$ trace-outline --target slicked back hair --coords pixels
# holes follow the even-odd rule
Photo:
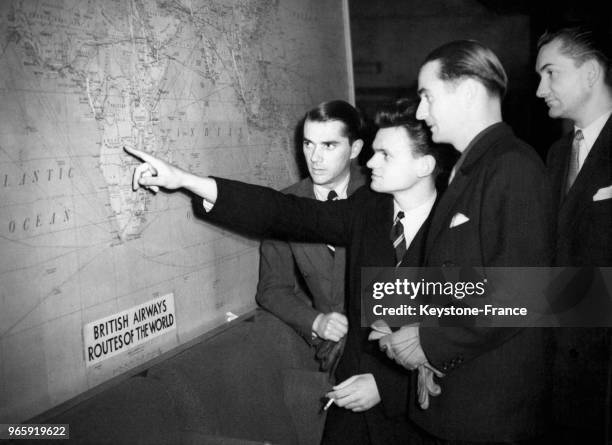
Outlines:
[[[321,122],[338,121],[343,123],[344,129],[344,136],[348,138],[351,145],[355,140],[363,138],[364,124],[361,113],[349,103],[342,100],[334,100],[332,101],[323,102],[316,107],[307,112],[304,117],[304,121]]]
[[[584,24],[574,24],[547,31],[541,36],[538,42],[537,49],[540,50],[543,46],[556,40],[561,43],[560,50],[562,54],[575,60],[576,66],[580,66],[587,60],[592,59],[596,59],[602,67],[605,73],[604,80],[607,85],[612,88],[612,46],[610,34],[596,29]]]
[[[398,127],[404,128],[413,144],[412,150],[414,155],[430,155],[436,160],[436,167],[433,173],[434,178],[440,179],[442,184],[445,184],[449,173],[458,156],[458,152],[450,145],[446,144],[438,144],[432,141],[431,135],[430,131],[425,122],[417,119],[416,114],[419,103],[418,98],[403,98],[381,107],[376,114],[375,119],[375,123],[379,129]]]
[[[505,71],[499,59],[491,49],[474,40],[459,40],[450,42],[435,49],[425,59],[423,65],[429,62],[438,61],[440,65],[438,75],[440,79],[451,82],[460,80],[464,78],[471,78],[481,82],[492,96],[503,99],[507,90],[508,79]]]

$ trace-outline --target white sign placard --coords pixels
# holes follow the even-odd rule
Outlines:
[[[83,330],[85,360],[88,367],[101,361],[131,349],[154,338],[176,329],[176,319],[173,292],[134,307],[84,325]]]

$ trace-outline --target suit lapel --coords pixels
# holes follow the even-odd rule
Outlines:
[[[357,189],[366,184],[366,178],[362,169],[362,168],[357,165],[353,162],[351,166],[351,170],[349,182],[347,190],[347,195],[351,196]]]
[[[312,180],[309,177],[298,183],[297,189],[295,194],[301,197],[305,197],[315,199],[313,184]]]
[[[452,216],[452,212],[458,199],[464,192],[469,185],[471,172],[479,165],[487,162],[485,158],[490,148],[494,146],[498,141],[514,136],[511,128],[502,121],[491,126],[484,130],[476,136],[461,166],[456,173],[454,178],[447,189],[443,194],[435,210],[427,238],[425,264],[428,262],[428,253],[432,251],[432,247],[444,230],[449,228]]]
[[[551,167],[551,181],[554,187],[553,191],[555,199],[555,205],[561,206],[565,200],[566,196],[565,189],[569,165],[569,160],[571,152],[572,134],[570,133],[564,137],[560,151],[557,159],[553,159],[550,161]]]
[[[428,216],[419,229],[407,250],[400,265],[408,267],[419,267],[424,264],[423,259],[424,261],[425,246],[427,239],[427,235],[429,231],[436,208],[440,200],[439,194]]]
[[[430,252],[433,244],[443,231],[448,228],[451,217],[451,213],[458,198],[463,192],[468,182],[466,177],[460,170],[456,173],[454,178],[448,188],[443,194],[439,201],[438,205],[432,210],[433,214],[427,238],[426,248],[426,252]]]
[[[324,244],[316,243],[291,243],[295,251],[301,251],[305,257],[307,257],[315,270],[327,271],[331,269],[334,263],[328,247]],[[308,177],[306,180],[302,181],[296,191],[296,195],[313,199],[317,199],[315,197],[312,180]]]
[[[559,219],[559,228],[570,228],[572,222],[577,220],[585,208],[592,200],[593,196],[599,188],[610,185],[612,156],[610,152],[612,141],[612,117],[608,119],[589,153],[573,185],[565,197],[560,208]],[[564,164],[567,165],[567,159]]]
[[[327,275],[331,269],[331,301],[344,301],[344,290],[345,270],[343,266],[346,260],[345,250],[339,249],[333,257],[326,244],[316,243],[292,243],[294,251],[301,251],[312,265],[312,267],[323,272]],[[349,196],[357,189],[365,183],[364,177],[357,167],[352,167],[347,192]],[[311,178],[308,178],[299,184],[296,195],[313,199],[316,199]],[[342,311],[344,307],[344,303],[339,307],[332,307],[331,310]],[[338,293],[342,293],[341,298],[334,298]]]

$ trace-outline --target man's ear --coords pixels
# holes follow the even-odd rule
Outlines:
[[[587,60],[583,63],[582,67],[585,71],[586,80],[590,88],[595,85],[602,75],[602,66],[598,63],[596,59],[591,58]]]
[[[417,174],[421,178],[432,175],[434,171],[436,166],[436,162],[435,158],[431,155],[423,155],[418,159]]]
[[[468,107],[475,102],[475,100],[480,93],[481,93],[480,88],[482,85],[474,79],[467,77],[469,78],[462,79],[457,87],[460,92],[461,96],[465,103]]]
[[[364,143],[362,139],[356,139],[351,145],[351,151],[350,158],[351,160],[357,158],[357,157],[360,153],[363,147]]]

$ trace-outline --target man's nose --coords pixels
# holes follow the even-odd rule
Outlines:
[[[420,100],[419,104],[417,108],[416,115],[417,120],[423,120],[426,118],[427,114],[426,107],[423,100]]]
[[[319,145],[315,145],[311,153],[311,155],[310,157],[312,162],[322,160],[322,147]]]
[[[545,97],[548,91],[547,85],[546,84],[545,79],[541,78],[536,91],[536,96],[540,98],[541,98]]]

